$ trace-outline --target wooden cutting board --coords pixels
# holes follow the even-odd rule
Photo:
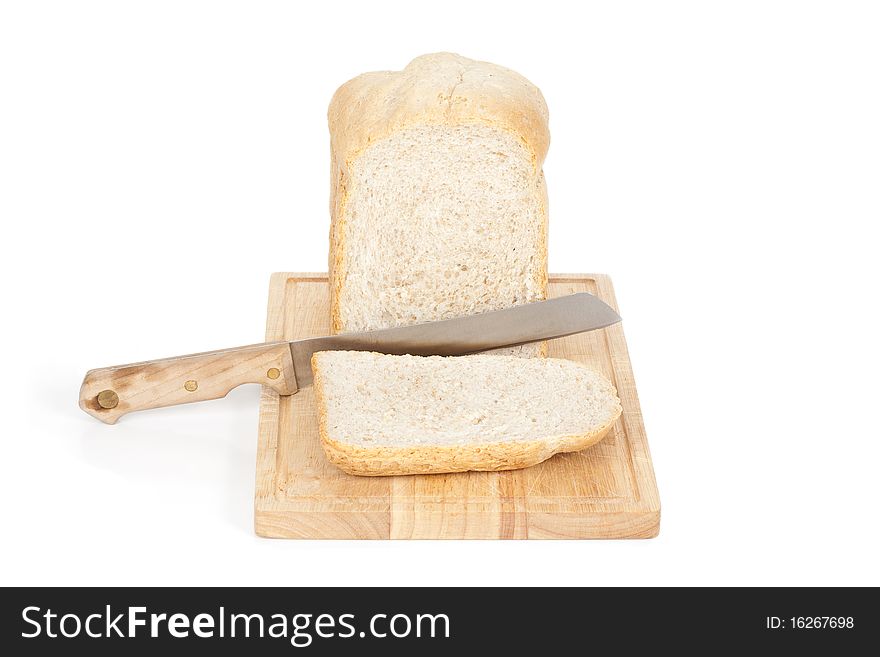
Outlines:
[[[485,539],[648,538],[658,535],[660,512],[659,499],[636,390],[621,324],[549,342],[550,356],[567,358],[588,364],[610,378],[618,390],[624,412],[605,440],[583,452],[557,455],[536,466],[516,471],[385,477],[359,477],[346,474],[327,462],[319,442],[314,395],[310,386],[287,398],[264,387],[261,398],[255,504],[255,531],[264,537],[330,539]],[[329,292],[326,274],[274,273],[270,281],[266,341],[289,340],[329,334]],[[610,279],[603,275],[555,275],[550,278],[550,297],[587,291],[617,308]]]

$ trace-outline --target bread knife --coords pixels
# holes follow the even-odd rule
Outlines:
[[[87,413],[108,424],[113,424],[123,415],[130,412],[221,398],[234,388],[245,383],[257,383],[269,387],[280,395],[290,395],[312,383],[311,357],[315,352],[331,350],[373,351],[390,354],[455,356],[556,338],[607,327],[622,320],[614,310],[589,292],[571,295],[468,316],[401,327],[296,340],[265,343],[91,370],[85,376],[80,392],[80,407]]]

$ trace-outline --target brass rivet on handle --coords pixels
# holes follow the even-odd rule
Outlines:
[[[99,392],[96,398],[97,404],[104,409],[110,409],[115,408],[118,404],[119,398],[116,392],[110,389]]]
[[[184,385],[185,390],[189,392],[193,392],[197,390],[198,386],[197,381],[193,380],[187,380]]]
[[[280,371],[278,368],[272,367],[267,372],[267,377],[274,380],[274,379],[278,379],[280,376]]]

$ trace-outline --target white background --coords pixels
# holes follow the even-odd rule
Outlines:
[[[877,226],[880,214],[880,13],[869,2],[607,2],[409,2],[5,2],[0,10],[0,202],[3,338],[0,476],[1,584],[405,584],[880,584],[878,527]],[[308,542],[260,540],[251,531],[258,388],[240,387],[223,401],[131,415],[109,428],[80,412],[76,402],[81,376],[91,367],[261,341],[269,278],[271,271],[325,271],[328,233],[329,151],[325,112],[335,87],[362,71],[401,68],[415,55],[445,49],[515,68],[541,87],[550,107],[552,142],[545,169],[551,198],[550,271],[609,273],[616,284],[663,504],[661,535],[655,540],[608,542]]]

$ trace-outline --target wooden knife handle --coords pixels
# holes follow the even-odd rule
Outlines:
[[[230,390],[244,383],[259,383],[270,387],[281,395],[289,395],[298,391],[291,354],[288,342],[274,342],[138,363],[91,370],[86,374],[80,392],[80,406],[84,411],[106,423],[113,424],[123,415],[130,412],[224,397]]]

